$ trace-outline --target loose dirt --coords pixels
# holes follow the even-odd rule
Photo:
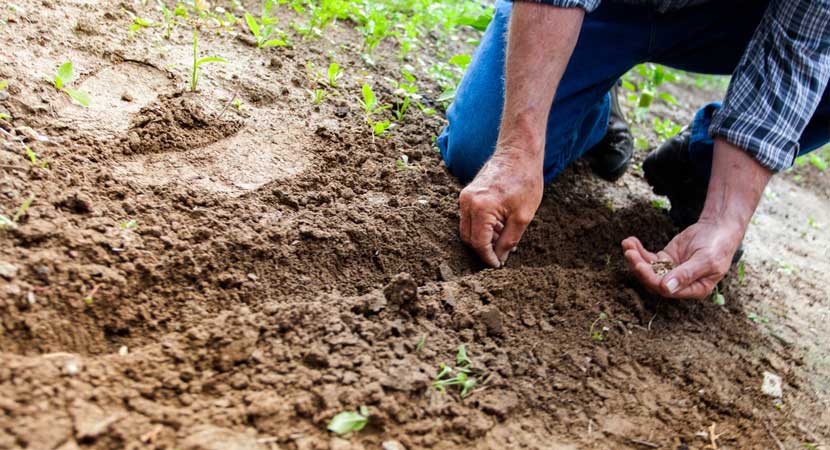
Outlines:
[[[382,137],[372,137],[357,101],[361,84],[371,82],[384,103],[393,101],[384,77],[397,78],[400,66],[388,41],[378,47],[373,68],[361,60],[361,36],[347,23],[340,23],[319,40],[300,40],[291,48],[256,49],[227,33],[200,31],[201,55],[227,56],[231,64],[204,65],[199,93],[186,92],[192,41],[189,26],[175,30],[170,42],[148,29],[127,40],[128,5],[112,1],[23,2],[0,28],[0,79],[12,80],[0,107],[15,119],[0,122],[0,212],[10,216],[30,195],[35,199],[16,227],[0,231],[0,448],[53,449],[159,448],[202,449],[550,449],[605,448],[738,449],[801,448],[803,444],[829,442],[827,229],[805,228],[807,214],[821,227],[830,224],[827,176],[803,167],[801,186],[783,175],[776,179],[748,237],[744,280],[734,274],[724,283],[725,307],[706,301],[665,301],[643,292],[626,270],[618,242],[633,234],[656,250],[675,233],[664,211],[652,208],[648,188],[637,169],[612,186],[597,180],[579,163],[547,188],[540,211],[506,269],[486,270],[456,236],[458,183],[445,170],[431,143],[444,121],[414,109]],[[443,394],[431,386],[441,363],[451,364],[463,343],[479,375],[477,386],[463,400],[453,388]],[[93,106],[82,109],[42,80],[70,58],[80,73],[77,86],[92,93]],[[326,68],[331,54],[347,75],[318,107],[310,102],[307,60]],[[340,438],[325,430],[334,414],[367,405],[371,417],[366,429]],[[713,92],[690,88],[672,114],[685,118]],[[761,393],[764,370],[784,378],[784,397],[775,400]],[[411,62],[426,99],[440,94],[421,68],[430,51]],[[49,169],[30,164],[22,145],[30,146]],[[280,23],[287,24],[292,13],[282,6]],[[594,322],[603,332],[601,340],[591,338]]]

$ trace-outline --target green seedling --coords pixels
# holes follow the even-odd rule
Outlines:
[[[134,16],[133,21],[128,30],[128,34],[130,38],[134,37],[136,33],[140,30],[144,28],[149,28],[157,26],[151,21],[138,16]]]
[[[327,78],[327,82],[330,88],[336,88],[338,80],[343,76],[344,72],[342,71],[337,63],[332,62],[328,67]]]
[[[83,299],[84,303],[88,306],[92,306],[94,302],[94,298],[100,286],[96,285],[91,289],[91,290],[88,295],[86,295]]]
[[[8,86],[9,84],[9,80],[0,80],[0,91],[1,91],[5,90]]]
[[[374,136],[381,136],[391,125],[391,121],[387,120],[375,122],[370,120],[370,124],[372,128]]]
[[[198,56],[198,39],[196,29],[193,32],[193,62],[191,76],[190,91],[195,92],[197,88],[199,73],[199,67],[204,64],[212,62],[221,63],[225,63],[228,61],[220,57],[206,57],[199,59]]]
[[[663,199],[653,199],[651,202],[651,206],[656,209],[661,210],[665,210],[669,208],[669,205],[667,201]]]
[[[163,1],[157,0],[157,4],[162,13],[164,21],[164,39],[169,40],[171,36],[172,30],[176,24],[176,18],[180,16],[178,14],[180,6],[183,9],[185,17],[187,14],[186,9],[181,5],[177,5],[176,9],[173,11],[170,10]]]
[[[324,99],[325,95],[325,91],[322,89],[314,89],[313,91],[311,90],[308,91],[310,94],[314,105],[318,105],[322,103]]]
[[[241,100],[237,98],[232,102],[233,106],[239,110],[243,109],[242,108]]]
[[[719,287],[716,285],[711,297],[712,302],[716,305],[721,306],[725,305],[725,298],[723,294],[719,291]]]
[[[666,119],[661,121],[659,118],[654,118],[653,125],[653,129],[655,133],[659,137],[664,140],[672,137],[677,134],[682,130],[681,126],[675,123],[670,119]]]
[[[272,18],[268,15],[272,5],[270,0],[265,2],[261,16],[259,21],[246,11],[245,16],[245,20],[249,30],[255,38],[258,48],[278,46],[287,46],[285,39],[271,39],[271,35],[275,32],[281,36],[285,34],[275,28],[276,18]]]
[[[756,313],[752,312],[751,312],[747,314],[747,318],[757,324],[765,323],[769,323],[770,319],[768,317],[760,315]]]
[[[400,171],[407,170],[409,169],[408,159],[408,155],[401,155],[401,157],[396,160],[395,165],[396,165],[396,169]]]
[[[20,219],[26,215],[34,200],[34,195],[30,195],[18,208],[15,213],[11,219],[11,221],[15,224],[19,223]]]
[[[424,348],[426,339],[426,335],[422,335],[419,339],[416,345],[415,351],[417,352],[421,352]]]
[[[136,228],[138,225],[137,221],[133,219],[130,219],[130,220],[123,222],[119,225],[122,230],[127,230]]]
[[[67,85],[73,81],[74,75],[73,65],[70,60],[59,67],[57,73],[52,81],[52,83],[56,89],[67,94],[68,95],[79,104],[85,107],[89,106],[91,102],[89,95],[85,92],[68,87]]]
[[[360,103],[364,110],[365,115],[367,118],[391,107],[387,105],[383,106],[379,106],[377,98],[372,89],[367,83],[362,86],[362,94],[363,98]]]
[[[745,278],[746,272],[745,263],[742,259],[738,264],[738,280],[740,285],[744,285]]]
[[[45,161],[39,161],[37,155],[31,148],[24,144],[23,144],[26,154],[28,158],[32,164],[39,167],[43,169],[47,169],[49,164]]]
[[[17,227],[17,225],[12,219],[7,216],[3,214],[0,214],[0,229],[4,229],[9,228],[13,229]]]
[[[478,372],[473,368],[473,363],[467,354],[465,346],[461,345],[457,350],[456,359],[456,367],[453,368],[443,363],[439,366],[439,371],[432,384],[436,389],[443,393],[451,386],[459,386],[460,390],[460,395],[462,399],[468,396],[477,383],[477,379],[473,376]]]
[[[361,430],[368,424],[369,418],[368,408],[365,406],[361,406],[358,412],[351,411],[347,411],[339,413],[332,418],[327,427],[328,430],[340,435],[352,432],[356,432]]]
[[[609,328],[607,326],[603,326],[599,329],[595,330],[596,326],[602,321],[607,320],[607,314],[603,312],[598,315],[598,317],[592,323],[589,330],[590,336],[593,341],[597,342],[601,342],[605,340],[605,332],[609,331]]]

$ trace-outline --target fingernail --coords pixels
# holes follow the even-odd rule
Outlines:
[[[670,279],[667,283],[666,286],[670,293],[675,293],[677,290],[679,286],[679,282],[676,278],[672,278],[674,279]]]
[[[503,266],[505,265],[508,258],[510,254],[510,251],[508,251],[500,261],[501,265]]]

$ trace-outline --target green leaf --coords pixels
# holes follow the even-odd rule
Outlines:
[[[662,92],[658,94],[658,98],[659,98],[665,102],[673,105],[677,105],[678,101],[670,94],[665,92]]]
[[[252,34],[259,40],[260,34],[260,29],[259,25],[254,17],[250,14],[246,12],[245,15],[245,19],[248,27]]]
[[[620,83],[623,88],[633,92],[637,90],[636,89],[634,85],[631,82],[624,80]]]
[[[374,134],[379,136],[380,135],[387,129],[388,129],[391,124],[390,121],[386,120],[387,121],[377,122],[373,124],[373,130]]]
[[[342,412],[334,416],[327,426],[327,429],[340,435],[351,432],[361,431],[368,424],[368,417],[357,412],[348,411],[346,412]]]
[[[0,214],[0,229],[7,228],[16,228],[17,224],[8,217],[2,214]]]
[[[215,62],[220,63],[227,63],[227,60],[223,58],[219,57],[204,57],[195,62],[195,66],[198,67],[205,63]]]
[[[653,100],[653,93],[652,93],[648,91],[644,91],[640,94],[639,98],[638,107],[643,108],[648,108],[651,104]]]
[[[273,39],[267,41],[262,44],[262,47],[285,46],[289,45],[283,40],[277,39]]]
[[[442,92],[436,100],[436,101],[441,102],[448,102],[454,99],[456,93],[456,89],[454,88],[449,88]]]
[[[463,344],[458,347],[456,358],[456,362],[458,366],[468,366],[472,365],[472,361],[468,357],[465,346]]]
[[[67,93],[74,100],[81,105],[85,107],[90,107],[91,99],[87,93],[82,91],[69,88],[64,88],[63,91]]]
[[[11,119],[12,116],[9,115],[5,113],[0,113],[0,120],[6,120]]]
[[[377,100],[375,95],[372,89],[368,84],[364,84],[362,87],[363,102],[367,110],[370,111],[374,110],[376,105]]]
[[[4,90],[9,84],[9,80],[4,80],[0,81],[0,91]]]
[[[455,65],[461,68],[461,69],[465,69],[471,60],[471,56],[466,54],[459,54],[454,56],[449,60],[449,64]]]
[[[11,220],[16,223],[24,216],[25,216],[31,205],[34,199],[34,195],[30,195],[18,208]]]
[[[56,83],[56,87],[59,89],[65,84],[69,83],[74,79],[73,66],[72,62],[68,61],[60,66],[57,73]],[[57,81],[60,81],[60,86],[57,85]]]
[[[743,260],[741,260],[738,265],[738,279],[740,284],[743,285],[744,283],[746,271],[745,270],[745,264]]]

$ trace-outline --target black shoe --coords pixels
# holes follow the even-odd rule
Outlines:
[[[628,126],[623,117],[617,98],[617,86],[615,85],[611,90],[612,106],[607,131],[602,140],[586,152],[585,156],[593,172],[600,177],[609,181],[615,181],[621,177],[629,167],[634,152],[633,138]]]
[[[674,225],[681,230],[685,229],[698,221],[705,202],[710,177],[703,177],[694,170],[689,151],[690,130],[685,129],[678,134],[666,141],[657,149],[651,152],[644,161],[642,166],[646,180],[655,194],[667,196],[671,204],[669,215]],[[738,262],[743,254],[743,243],[741,243],[733,257],[733,264]]]

